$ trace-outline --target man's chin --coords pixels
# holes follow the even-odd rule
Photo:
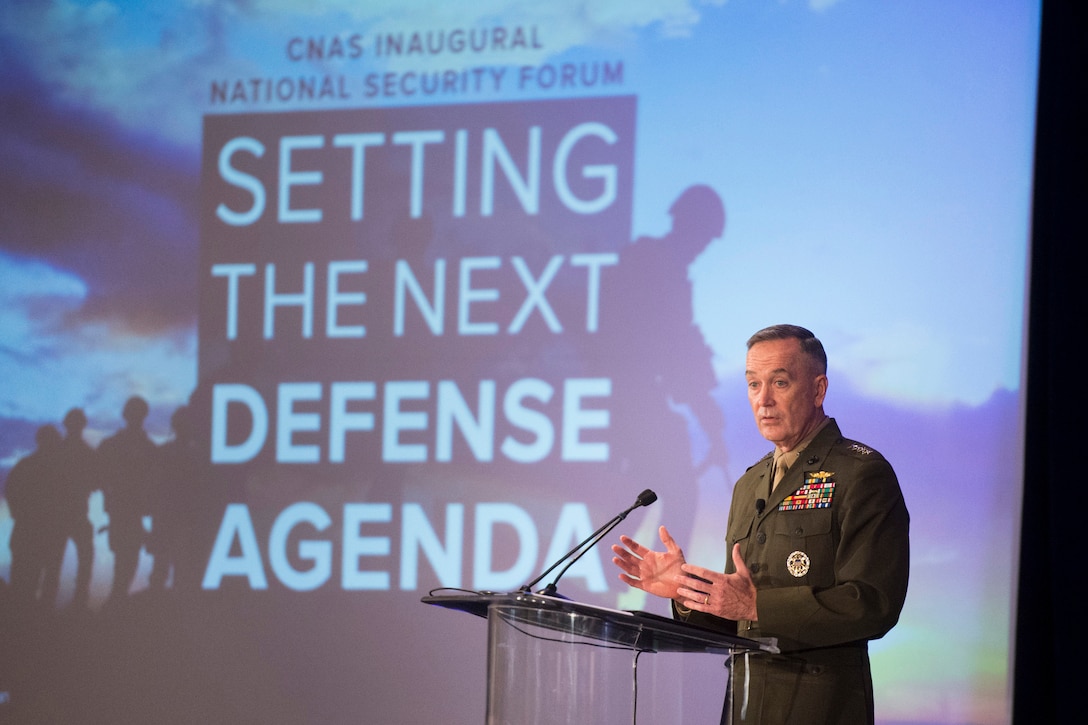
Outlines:
[[[762,436],[769,441],[774,442],[780,438],[780,427],[774,423],[761,423],[759,426],[759,431]]]

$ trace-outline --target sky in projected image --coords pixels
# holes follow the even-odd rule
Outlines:
[[[112,433],[125,398],[139,392],[153,404],[149,429],[163,439],[171,410],[189,396],[197,382],[198,203],[203,115],[441,105],[628,95],[637,97],[632,236],[667,233],[670,204],[692,183],[713,186],[726,205],[726,231],[690,266],[695,321],[713,352],[730,465],[701,482],[700,514],[684,548],[708,566],[723,563],[724,518],[732,482],[770,447],[754,430],[743,387],[744,340],[763,325],[790,321],[813,329],[829,350],[831,386],[827,406],[846,434],[880,448],[897,469],[912,516],[912,582],[903,619],[887,638],[873,645],[879,716],[887,721],[1001,723],[1009,714],[1010,628],[1019,515],[1023,354],[1039,6],[1030,2],[877,3],[854,0],[687,2],[341,2],[299,3],[257,0],[246,3],[6,3],[0,10],[0,323],[0,462],[4,473],[30,447],[35,426],[56,421],[74,404],[87,409],[92,439]],[[287,38],[365,35],[493,25],[537,27],[541,44],[490,54],[389,55],[293,60]],[[345,86],[317,101],[271,100],[260,81],[215,100],[213,85],[223,79],[271,79],[316,75],[343,77]],[[452,72],[457,81],[444,92],[424,93],[418,80],[429,72]],[[565,63],[593,83],[557,80]],[[0,574],[8,572],[8,549],[0,546]],[[502,79],[472,69],[505,67]],[[0,509],[0,543],[10,526]]]

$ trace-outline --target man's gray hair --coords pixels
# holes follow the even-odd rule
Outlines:
[[[799,341],[802,352],[815,362],[819,373],[825,375],[827,370],[827,357],[823,346],[819,339],[809,330],[800,326],[788,324],[780,324],[767,327],[753,334],[747,341],[747,349],[751,349],[757,343],[776,340],[795,339]]]

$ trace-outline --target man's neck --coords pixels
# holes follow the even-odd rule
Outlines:
[[[807,446],[808,444],[830,419],[830,417],[821,412],[806,428],[804,433],[789,447],[777,444],[776,447],[780,453],[789,453]]]

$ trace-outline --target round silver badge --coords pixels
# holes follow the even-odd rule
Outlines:
[[[787,568],[790,574],[799,578],[805,576],[808,572],[810,568],[810,560],[807,554],[801,551],[793,551],[787,558]]]

